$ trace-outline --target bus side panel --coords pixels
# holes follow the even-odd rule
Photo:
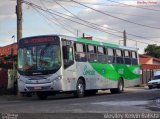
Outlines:
[[[76,90],[77,76],[76,65],[74,62],[74,64],[65,69],[63,69],[63,75],[62,86],[62,90],[65,91],[71,91]]]
[[[96,67],[93,66],[93,64],[89,63],[88,62],[84,63],[78,62],[77,65],[77,70],[79,78],[81,76],[85,78],[86,86],[86,90],[93,89],[101,89],[116,88],[117,86],[117,81],[115,81],[109,80],[101,75],[98,71],[99,70],[101,70],[103,72],[104,67],[105,68],[103,64],[98,63],[94,63],[95,66],[96,64]],[[103,65],[103,68],[102,66]]]

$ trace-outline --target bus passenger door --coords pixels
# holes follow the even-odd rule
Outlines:
[[[76,82],[76,73],[74,61],[73,50],[73,45],[71,41],[63,40],[62,42],[63,46],[62,46],[63,62],[63,84],[62,86],[64,91],[66,91],[75,90]]]

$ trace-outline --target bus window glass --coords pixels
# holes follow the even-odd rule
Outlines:
[[[108,63],[115,63],[116,61],[114,54],[114,49],[110,48],[107,48],[107,54],[108,52],[107,60],[108,58]]]
[[[122,55],[122,54],[121,50],[118,50],[117,48],[116,52],[116,56],[121,57]]]
[[[137,53],[133,51],[132,52],[132,65],[137,65],[138,64]]]
[[[129,57],[129,51],[126,51],[125,49],[124,53],[125,57]]]
[[[88,45],[88,61],[92,62],[96,62],[97,60],[97,54],[95,53],[96,51],[96,46],[90,45]]]
[[[83,52],[83,45],[78,43],[76,43],[76,51],[79,52]]]
[[[103,63],[107,62],[107,56],[105,55],[105,51],[103,47],[98,47],[97,52],[98,50],[98,57],[97,55],[98,61],[98,62]]]
[[[130,52],[126,50],[124,52],[124,63],[128,65],[132,65],[131,64]]]
[[[17,57],[23,61],[21,61],[18,62],[18,70],[24,73],[28,73],[37,72],[37,71],[47,73],[49,71],[54,70],[59,68],[61,64],[60,57],[60,47],[58,45],[48,44],[44,44],[40,45],[34,46],[29,46],[24,48],[19,49],[19,53],[22,53]]]
[[[95,51],[94,50],[94,46],[90,45],[88,45],[88,52],[90,53],[94,53]]]
[[[85,50],[85,44],[76,43],[75,47],[76,46],[75,50],[76,48],[75,56],[75,60],[81,62],[85,62],[87,60]]]
[[[67,42],[67,44],[62,47],[63,51],[63,58],[64,64],[64,68],[66,68],[70,66],[74,63],[73,52],[73,48],[71,44],[73,44],[69,41],[65,40],[62,42]]]
[[[124,61],[123,60],[122,50],[118,49],[116,49],[116,62],[119,64],[123,64]]]
[[[108,53],[108,56],[114,56],[114,54],[113,49],[109,48],[107,49]]]
[[[104,52],[103,47],[98,47],[98,53],[100,54],[104,54]]]
[[[132,58],[137,58],[136,53],[137,52],[132,52]]]

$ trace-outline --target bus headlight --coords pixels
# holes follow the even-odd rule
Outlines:
[[[62,75],[58,76],[54,79],[57,80],[61,80],[62,79]]]
[[[61,75],[59,76],[58,76],[54,78],[51,77],[49,78],[46,79],[51,82],[55,82],[62,79],[62,75]]]

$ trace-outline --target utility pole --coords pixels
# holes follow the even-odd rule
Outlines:
[[[124,41],[124,46],[128,45],[127,44],[126,31],[124,29],[123,36],[124,40],[123,38]]]
[[[22,37],[22,0],[17,0],[16,10],[17,20],[17,44],[18,42]]]
[[[79,34],[79,33],[77,29],[77,39]]]

